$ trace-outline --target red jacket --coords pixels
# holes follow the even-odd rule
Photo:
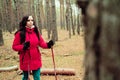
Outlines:
[[[26,37],[25,41],[30,41],[30,48],[28,50],[24,51],[23,48],[23,44],[20,44],[20,32],[16,33],[13,43],[12,48],[14,49],[12,50],[19,51],[20,52],[19,56],[20,62],[20,69],[25,71],[32,70],[38,70],[36,69],[41,68],[42,64],[41,58],[41,54],[38,48],[38,46],[42,47],[43,48],[48,48],[47,44],[44,40],[40,34],[40,40],[38,40],[38,39],[35,32],[34,33],[34,28],[32,29],[26,28]]]

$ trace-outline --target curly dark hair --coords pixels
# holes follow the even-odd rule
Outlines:
[[[26,29],[26,27],[25,27],[27,23],[29,16],[27,15],[28,16],[24,16],[20,22],[19,24],[19,28],[16,32],[15,34],[18,32],[20,32],[20,34],[21,40],[20,38],[21,44],[24,42],[25,42],[26,35],[25,37]],[[33,19],[33,24],[35,27],[34,31],[36,34],[38,38],[38,40],[40,40],[38,28],[37,27],[34,20]]]

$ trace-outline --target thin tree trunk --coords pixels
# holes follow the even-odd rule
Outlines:
[[[27,13],[30,13],[32,16],[32,12],[33,8],[32,10],[32,4],[35,4],[31,2],[33,1],[31,0],[26,1],[29,2],[25,4],[27,5],[26,7],[28,8]],[[29,4],[30,5],[28,5],[28,4]]]
[[[4,7],[3,12],[4,15],[3,20],[3,27],[4,25],[3,30],[5,31],[7,30],[7,26],[8,22],[7,19],[7,5],[6,0],[4,0],[3,3],[3,9]]]
[[[66,1],[63,0],[63,27],[65,30],[65,5],[64,2]]]
[[[75,35],[75,26],[73,24],[73,12],[72,14],[73,11],[71,6],[71,2],[70,4],[70,16],[71,24],[70,25],[72,29],[73,35]]]
[[[12,30],[12,16],[11,18],[12,14],[12,4],[11,0],[6,0],[6,6],[7,4],[6,8],[7,6],[6,12],[7,10],[7,15],[6,13],[7,19],[6,17],[7,21],[6,23],[7,25],[7,29],[11,34]]]
[[[61,29],[65,28],[64,27],[64,0],[60,0],[60,21]]]
[[[55,4],[55,0],[51,0],[52,9],[51,7],[52,11],[51,9],[52,15],[52,23],[51,21],[52,25],[52,38],[54,41],[58,41],[58,35],[56,22],[56,11],[55,6],[56,8]]]
[[[42,28],[45,28],[46,30],[46,18],[44,10],[43,1],[44,0],[40,0],[40,14],[41,12],[40,16],[42,24]]]
[[[69,33],[69,38],[71,38],[71,11],[70,7],[71,9],[70,4],[70,0],[66,0],[66,7],[67,5],[66,12],[66,22]]]
[[[17,0],[13,0],[15,9],[14,11],[15,17],[15,22],[13,22],[17,24],[15,25],[18,26],[19,22],[18,15],[18,11],[17,4]],[[19,27],[17,27],[17,28],[18,28]]]
[[[50,22],[50,9],[49,0],[46,0],[46,9],[45,7],[46,12],[47,22],[46,24],[48,33],[48,39],[50,39],[51,30],[50,29],[50,25],[51,27]]]
[[[19,23],[22,18],[24,13],[23,12],[24,8],[23,10],[23,1],[22,0],[18,0],[17,3],[18,13],[18,17]]]
[[[66,28],[68,32],[68,13],[69,15],[68,11],[68,7],[67,6],[65,15],[66,21]]]
[[[38,23],[37,21],[37,26],[39,26],[40,33],[42,34],[42,25],[40,15],[41,14],[40,11],[40,0],[37,0],[37,7],[36,5],[37,9],[37,19]]]
[[[2,29],[0,29],[0,46],[4,45],[3,34],[2,33]],[[0,26],[0,28],[1,28],[1,27]]]
[[[4,45],[3,37],[2,30],[2,19],[3,21],[2,16],[2,5],[1,7],[2,1],[0,1],[0,46]]]
[[[77,14],[77,32],[79,36],[80,34],[80,14]]]

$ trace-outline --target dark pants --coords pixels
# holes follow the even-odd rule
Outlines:
[[[40,80],[40,69],[36,69],[38,70],[32,70],[34,80]],[[23,76],[22,80],[28,80],[28,71],[23,71]]]

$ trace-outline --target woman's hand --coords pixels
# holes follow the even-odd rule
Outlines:
[[[48,48],[50,48],[54,45],[54,41],[52,40],[50,40],[47,44]]]
[[[30,46],[30,41],[28,41],[23,44],[24,45],[23,50],[27,50]]]

